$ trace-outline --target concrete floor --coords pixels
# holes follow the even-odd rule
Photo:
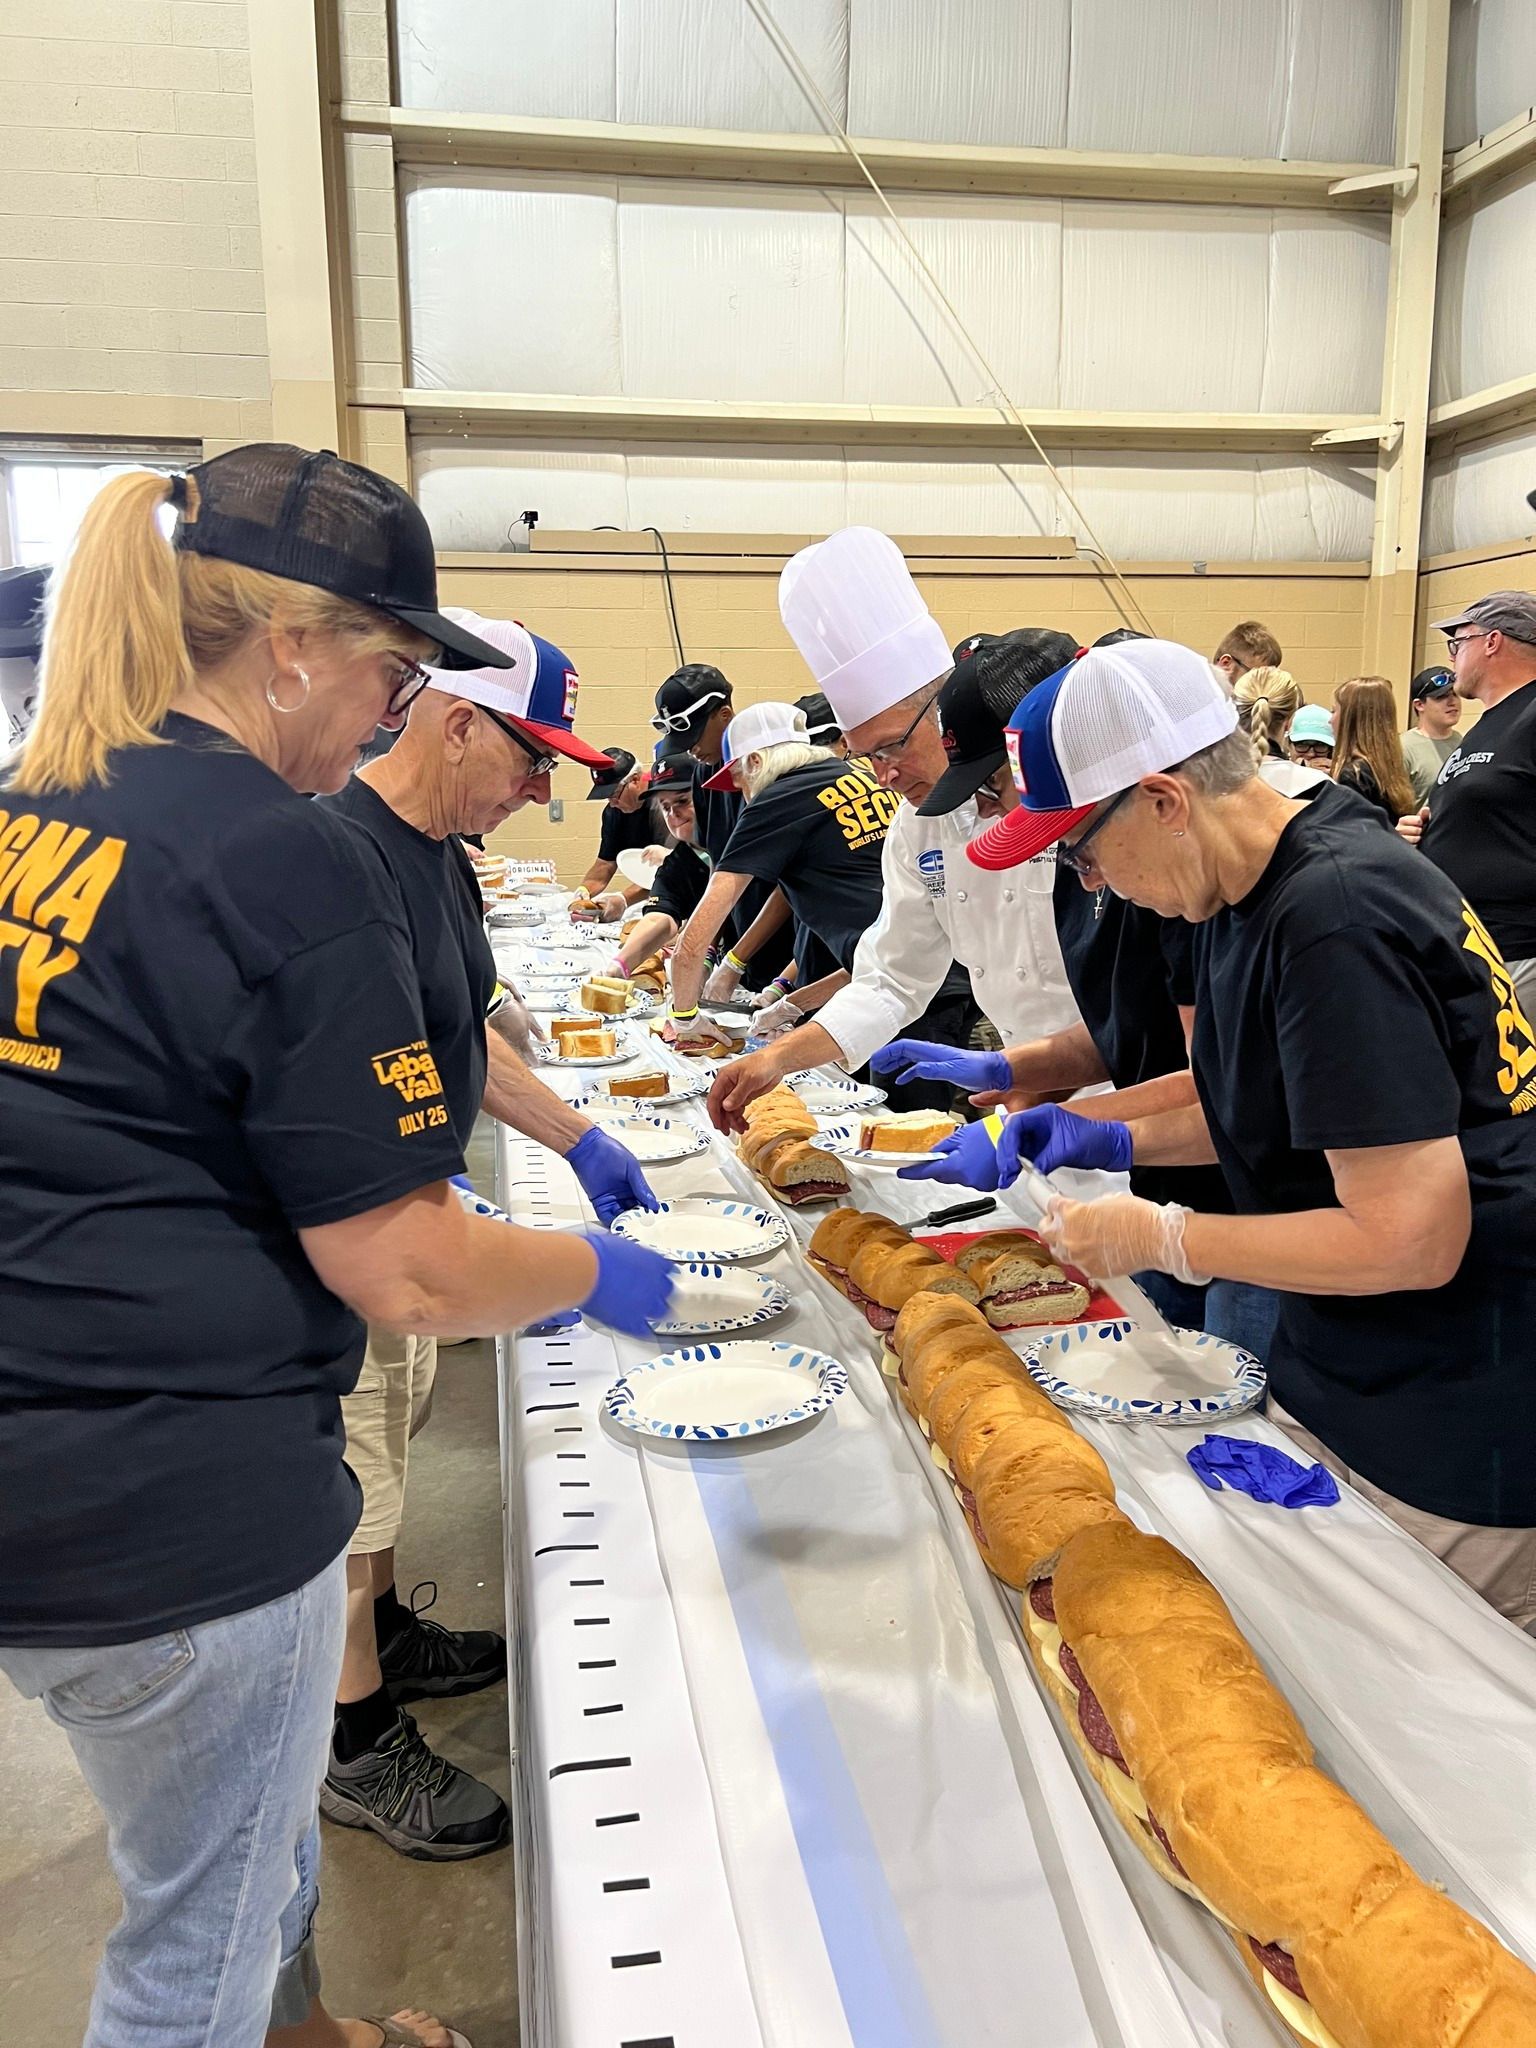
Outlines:
[[[326,2002],[335,2013],[388,2012],[408,2003],[434,2009],[465,2033],[476,2048],[517,2048],[512,1847],[462,1864],[426,1865],[402,1858],[375,1836],[322,1824],[323,1899],[317,1930]],[[61,1733],[0,1677],[0,2005],[9,2015],[6,2040],[62,2048],[82,2037],[97,1954],[117,1914],[117,1896],[104,1859],[104,1829]],[[504,1626],[494,1360],[489,1342],[453,1347],[442,1355],[430,1424],[414,1444],[397,1582],[404,1599],[421,1579],[436,1579],[440,1593],[432,1615],[449,1626]],[[509,1797],[508,1721],[504,1686],[469,1698],[411,1708],[434,1746]],[[482,1130],[470,1163],[477,1184],[490,1193],[489,1145]]]

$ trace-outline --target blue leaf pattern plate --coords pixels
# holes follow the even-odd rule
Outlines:
[[[615,1423],[637,1432],[681,1441],[714,1442],[755,1436],[792,1426],[826,1410],[848,1387],[847,1368],[827,1355],[793,1344],[751,1340],[742,1343],[693,1345],[654,1358],[625,1372],[604,1397],[604,1411]]]
[[[1260,1360],[1225,1339],[1197,1332],[1152,1329],[1128,1320],[1105,1320],[1066,1326],[1034,1340],[1022,1355],[1031,1378],[1060,1407],[1111,1421],[1199,1425],[1234,1417],[1256,1406],[1263,1398],[1267,1377]]]

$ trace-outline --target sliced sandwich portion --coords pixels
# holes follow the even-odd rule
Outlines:
[[[564,1040],[573,1033],[587,1032],[593,1028],[591,1016],[579,1016],[577,1017],[558,1017],[551,1020],[548,1026],[548,1032],[558,1045],[563,1045]]]
[[[774,1150],[760,1176],[780,1201],[792,1208],[819,1201],[841,1201],[849,1192],[849,1180],[841,1160],[801,1139],[792,1139]]]
[[[662,1097],[670,1093],[671,1078],[663,1072],[655,1070],[643,1070],[633,1075],[611,1077],[606,1081],[607,1093],[613,1097],[629,1099],[633,1098],[646,1099]]]
[[[559,1040],[560,1057],[568,1059],[593,1058],[615,1055],[617,1049],[617,1035],[609,1028],[589,1027],[565,1033]]]
[[[994,1328],[1009,1329],[1045,1323],[1062,1323],[1080,1320],[1087,1313],[1090,1296],[1086,1287],[1070,1278],[1052,1258],[1047,1248],[1023,1233],[994,1232],[961,1250],[955,1261],[978,1285],[983,1313]]]
[[[812,1262],[844,1293],[862,1307],[849,1279],[852,1260],[867,1244],[880,1240],[891,1243],[908,1242],[908,1233],[890,1219],[876,1212],[866,1212],[850,1207],[842,1207],[821,1222],[812,1236],[808,1249]]]
[[[859,1149],[867,1152],[926,1153],[960,1128],[960,1118],[927,1110],[865,1117],[860,1122]]]
[[[621,1016],[627,1010],[630,998],[630,984],[620,977],[594,976],[583,983],[579,992],[579,999],[584,1009],[600,1014]]]
[[[850,1298],[856,1298],[872,1327],[883,1332],[893,1330],[899,1312],[913,1295],[925,1291],[957,1295],[974,1304],[978,1298],[974,1282],[916,1241],[909,1240],[896,1244],[875,1241],[858,1253],[850,1267]]]

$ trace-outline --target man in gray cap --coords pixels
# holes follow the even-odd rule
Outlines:
[[[1447,639],[1456,696],[1482,705],[1481,715],[1445,763],[1420,815],[1422,849],[1456,883],[1502,954],[1520,1004],[1529,1015],[1536,1006],[1536,596],[1519,590],[1496,591],[1435,626]]]

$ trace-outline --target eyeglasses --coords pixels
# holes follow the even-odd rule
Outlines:
[[[908,726],[896,741],[866,750],[866,758],[872,763],[891,764],[904,750],[918,726],[931,711],[946,677],[937,683]]]
[[[1454,659],[1460,648],[1470,640],[1489,637],[1488,631],[1479,630],[1474,631],[1447,638],[1447,649],[1450,656]]]
[[[387,660],[394,665],[396,680],[386,706],[385,716],[390,717],[403,713],[431,680],[430,673],[423,665],[392,651],[387,654]]]
[[[519,731],[509,722],[487,707],[482,705],[477,707],[482,713],[522,750],[528,758],[529,765],[524,774],[531,778],[553,772],[559,764],[560,757],[554,753],[537,753]]]
[[[1115,796],[1100,815],[1074,843],[1058,842],[1056,849],[1056,862],[1079,875],[1087,875],[1094,863],[1084,857],[1085,850],[1134,791],[1135,784]]]
[[[659,712],[650,719],[651,728],[660,733],[686,733],[696,721],[700,712],[717,703],[723,704],[727,701],[722,691],[714,690],[704,694],[681,711],[672,713]]]

